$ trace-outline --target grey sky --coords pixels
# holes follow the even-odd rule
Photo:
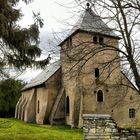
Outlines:
[[[36,13],[40,12],[41,16],[41,17],[44,21],[44,26],[41,30],[40,28],[40,37],[41,41],[40,45],[43,49],[47,46],[48,40],[55,40],[53,39],[54,33],[56,36],[55,32],[57,32],[57,36],[61,37],[63,33],[64,35],[66,31],[68,32],[72,27],[73,26],[72,21],[77,20],[76,18],[78,13],[78,8],[76,3],[75,0],[66,0],[68,1],[62,0],[34,0],[33,2],[27,5],[25,3],[21,2],[19,6],[22,10],[23,14],[24,15],[22,20],[19,22],[22,27],[29,27],[27,26],[33,23],[32,13],[33,11]],[[59,31],[59,35],[58,33]]]
[[[20,8],[21,6],[24,16],[21,22],[19,23],[23,26],[27,26],[33,22],[32,17],[32,11],[36,12],[34,13],[40,12],[41,16],[44,20],[44,28],[41,30],[51,32],[53,30],[57,30],[61,27],[63,27],[62,23],[66,20],[69,19],[72,14],[72,12],[77,8],[73,6],[77,5],[75,4],[74,0],[41,0],[34,0],[33,2],[27,5],[25,3],[21,2],[19,6]]]
[[[41,41],[40,46],[45,50],[45,49],[48,50],[49,44],[48,46],[48,41],[51,40],[53,40],[53,35],[50,33],[54,32],[58,32],[63,31],[64,28],[66,31],[71,28],[71,21],[74,20],[75,16],[76,16],[75,13],[77,13],[78,9],[76,3],[72,0],[34,0],[33,2],[27,5],[25,3],[21,2],[18,7],[19,7],[22,9],[23,15],[24,15],[22,19],[19,23],[22,27],[29,27],[27,26],[33,23],[32,12],[33,11],[36,13],[40,12],[41,16],[44,20],[44,27],[39,31],[41,31],[40,36]],[[25,73],[20,76],[20,80],[21,79],[28,81],[37,75],[41,70],[27,69]],[[47,54],[44,50],[43,53],[47,55]]]

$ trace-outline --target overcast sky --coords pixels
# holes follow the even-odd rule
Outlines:
[[[44,20],[44,28],[41,30],[46,31],[52,32],[50,31],[55,30],[57,30],[64,25],[63,22],[69,19],[73,14],[75,10],[78,10],[76,2],[73,0],[34,0],[33,2],[27,5],[24,2],[20,3],[19,7],[21,7],[24,15],[23,20],[19,23],[23,25],[21,26],[26,26],[32,23],[32,11],[36,12],[34,13],[40,12],[41,16]]]
[[[79,11],[76,3],[75,0],[34,0],[33,2],[27,5],[25,3],[21,2],[18,6],[22,10],[23,16],[22,20],[18,23],[23,27],[29,27],[27,26],[33,23],[32,13],[33,11],[36,13],[40,12],[42,19],[43,17],[44,22],[44,26],[40,31],[40,37],[41,41],[40,45],[43,49],[47,50],[48,48],[48,42],[49,40],[53,40],[53,35],[51,34],[55,32],[68,31],[71,27],[72,29],[72,25],[73,21],[76,21],[78,17],[78,11]],[[28,70],[21,76],[19,77],[22,79],[28,81],[36,76],[40,71],[39,69],[38,71],[32,70]],[[45,51],[42,52],[45,53]],[[59,34],[58,35],[59,37]]]
[[[33,2],[27,5],[25,3],[21,2],[18,7],[22,9],[23,17],[21,21],[19,22],[22,27],[29,27],[27,26],[33,23],[32,12],[38,13],[39,11],[41,15],[41,17],[44,21],[44,26],[41,30],[40,28],[41,47],[43,47],[47,46],[48,40],[53,40],[52,37],[56,32],[57,34],[57,36],[62,36],[66,31],[69,32],[69,31],[78,18],[79,13],[78,11],[79,7],[77,5],[76,0],[34,0]]]

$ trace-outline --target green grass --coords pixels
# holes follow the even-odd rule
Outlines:
[[[52,125],[54,126],[48,125],[41,125],[25,123],[25,122],[14,119],[4,119],[0,118],[0,140],[82,140],[83,138],[83,134],[82,129],[71,129],[70,127],[61,125]]]

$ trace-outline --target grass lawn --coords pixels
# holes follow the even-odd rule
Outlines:
[[[82,129],[71,129],[71,128],[67,126],[57,125],[52,126],[50,125],[41,125],[25,123],[25,122],[14,119],[4,119],[0,118],[0,140],[82,140],[83,138],[83,134]]]

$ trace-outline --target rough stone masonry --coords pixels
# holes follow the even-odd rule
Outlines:
[[[122,129],[118,128],[116,123],[112,118],[110,115],[102,114],[85,114],[83,115],[84,123],[83,129],[84,135],[84,140],[140,140],[140,131],[136,130],[128,129]]]

